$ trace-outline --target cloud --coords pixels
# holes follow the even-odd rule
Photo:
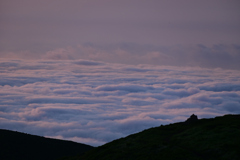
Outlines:
[[[75,62],[75,64],[82,65],[88,65],[86,66],[90,65],[94,65],[92,66],[97,65],[101,65],[104,63],[93,61],[82,60],[80,61]]]
[[[130,64],[139,65],[146,64],[164,66],[194,67],[216,68],[240,70],[240,64],[237,62],[240,58],[240,49],[239,44],[220,44],[206,45],[202,44],[184,45],[172,45],[168,46],[160,45],[146,45],[130,43],[118,43],[116,44],[101,45],[93,44],[83,44],[73,45],[70,47],[61,48],[57,48],[40,53],[31,53],[19,52],[4,53],[0,51],[0,56],[4,58],[9,58],[16,57],[19,59],[26,59],[25,56],[27,59],[44,60],[59,60],[57,61],[66,60],[79,60],[74,63],[81,66],[98,65],[104,65],[100,62],[111,63]],[[136,67],[128,66],[130,67],[123,68],[123,71],[148,72],[152,72],[152,70],[148,68]],[[39,64],[34,67],[39,68],[44,67],[48,67],[48,69],[52,69],[53,66]],[[11,70],[18,66],[11,65]],[[7,65],[4,61],[0,66]],[[30,67],[26,66],[21,66],[23,67],[31,69]]]
[[[122,84],[120,85],[106,85],[100,86],[96,88],[99,91],[113,91],[120,90],[130,92],[143,92],[149,90],[154,89],[153,87],[149,86],[134,85],[132,84],[128,85],[130,84]]]
[[[227,91],[240,91],[240,85],[238,83],[234,84],[233,82],[233,84],[225,83],[216,83],[218,84],[212,83],[211,85],[211,83],[207,86],[202,85],[200,88],[201,90],[212,91],[218,92]]]
[[[66,48],[60,48],[50,51],[46,52],[44,56],[42,56],[43,59],[47,59],[47,60],[51,59],[52,60],[70,60],[75,58],[73,57],[74,55],[75,50],[73,48],[67,47],[69,48],[64,49]]]
[[[187,90],[185,89],[167,89],[162,92],[164,94],[174,96],[183,97],[187,97],[191,95],[195,94],[199,92],[199,89],[195,88],[188,88]]]
[[[53,98],[45,97],[38,98],[32,97],[26,97],[27,101],[27,103],[31,104],[32,103],[42,104],[43,103],[47,104],[50,103],[57,103],[74,104],[85,104],[102,103],[109,103],[109,101],[97,99],[91,98],[86,99],[76,98],[71,98],[61,97],[61,99],[57,97],[51,97]]]
[[[219,106],[221,107],[226,110],[226,111],[239,113],[240,109],[240,103],[238,102],[225,102]]]
[[[239,44],[231,44],[233,45],[226,44],[222,44],[206,45],[202,44],[190,45],[173,45],[169,46],[149,45],[141,45],[133,44],[129,43],[130,44],[104,45],[101,46],[97,45],[78,45],[75,50],[80,54],[76,54],[75,57],[93,60],[97,61],[101,61],[113,63],[136,64],[166,65],[171,66],[181,66],[188,67],[186,66],[197,67],[213,68],[236,69],[240,69],[238,59],[240,59]],[[137,72],[150,71],[142,68],[128,68],[124,69],[130,71],[134,70]]]
[[[226,114],[235,114],[239,113],[240,103],[240,96],[239,85],[240,72],[235,70],[211,69],[207,69],[191,67],[155,66],[146,64],[134,65],[107,63],[98,61],[77,59],[77,60],[6,60],[0,60],[1,75],[0,80],[0,128],[9,129],[49,137],[72,140],[97,146],[121,137],[163,124],[167,124],[186,120],[192,113],[196,114],[201,118],[208,118]]]

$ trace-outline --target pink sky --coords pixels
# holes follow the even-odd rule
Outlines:
[[[101,44],[124,43],[129,43],[163,45],[190,44],[201,44],[205,45],[220,44],[239,44],[240,40],[240,34],[239,30],[240,26],[240,2],[237,0],[198,0],[194,1],[190,0],[123,0],[119,1],[105,0],[44,0],[24,0],[20,1],[16,0],[1,0],[0,5],[0,20],[1,24],[0,31],[1,34],[0,41],[1,50],[17,51],[21,50],[40,51],[47,51],[51,49],[82,44],[88,42]]]

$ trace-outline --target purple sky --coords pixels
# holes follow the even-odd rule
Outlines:
[[[24,0],[20,1],[16,0],[1,0],[0,5],[0,21],[1,25],[0,30],[0,48],[1,54],[6,54],[10,52],[27,52],[31,52],[31,56],[35,56],[34,54],[42,54],[59,48],[76,47],[77,45],[92,44],[104,45],[137,44],[144,46],[149,45],[161,46],[192,45],[200,44],[205,46],[209,46],[222,44],[227,45],[231,45],[235,44],[239,49],[240,37],[240,2],[237,0],[198,0],[194,1],[190,0],[123,0],[119,1],[107,0],[41,0]]]
[[[196,114],[201,118],[207,118],[227,114],[240,114],[240,0],[234,0],[104,0],[0,0],[0,127],[49,137],[72,140],[97,146],[118,138],[152,127],[186,120],[192,113]]]

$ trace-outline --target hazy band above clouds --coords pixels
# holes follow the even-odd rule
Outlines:
[[[176,66],[193,67],[214,68],[218,68],[240,70],[240,64],[239,62],[240,58],[240,45],[233,44],[231,45],[222,44],[210,45],[209,46],[200,44],[196,45],[180,45],[166,46],[146,45],[142,45],[130,43],[124,43],[120,44],[116,44],[102,45],[91,44],[79,45],[70,47],[62,48],[58,48],[45,52],[33,52],[29,51],[11,52],[0,52],[0,58],[17,59],[29,59],[62,60],[71,60],[82,59],[98,61],[113,63],[132,64],[143,64]],[[97,62],[83,62],[89,65],[93,65]]]

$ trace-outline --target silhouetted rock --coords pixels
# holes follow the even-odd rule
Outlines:
[[[192,114],[185,122],[188,123],[192,123],[198,121],[198,119],[197,115]]]

